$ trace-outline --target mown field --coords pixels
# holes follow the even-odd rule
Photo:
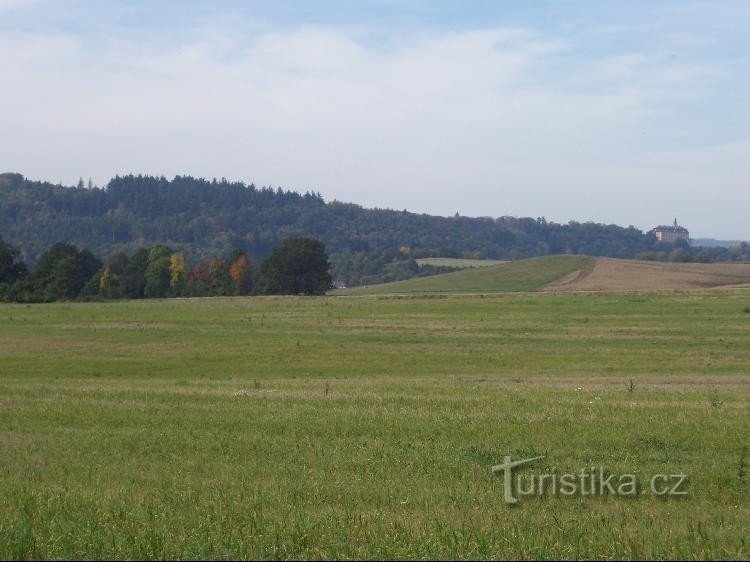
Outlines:
[[[382,558],[745,558],[749,557],[750,291],[728,290],[658,294],[515,294],[394,297],[244,298],[0,306],[0,558],[291,558],[350,557]],[[517,458],[546,455],[532,470],[576,472],[587,466],[603,466],[615,473],[686,473],[689,477],[688,498],[553,497],[525,498],[515,508],[503,504],[503,482],[489,470],[507,454]]]
[[[488,266],[467,268],[463,270],[442,274],[374,285],[336,290],[331,294],[342,295],[432,294],[504,293],[509,292],[535,291],[568,275],[586,268],[594,263],[594,258],[575,255],[554,255],[500,263]]]

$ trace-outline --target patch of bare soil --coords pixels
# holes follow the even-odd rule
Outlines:
[[[750,263],[673,263],[597,258],[590,267],[571,274],[546,286],[543,290],[560,292],[577,291],[593,292],[606,291],[633,291],[678,290],[736,286],[747,286],[750,282]]]

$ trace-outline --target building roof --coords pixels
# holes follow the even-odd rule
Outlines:
[[[687,229],[683,227],[678,225],[677,219],[675,217],[673,225],[661,225],[654,228],[654,232],[660,232],[681,233],[688,233]]]
[[[655,228],[654,227],[654,231],[668,232],[683,233],[688,233],[687,229],[681,226],[670,226],[662,225]]]

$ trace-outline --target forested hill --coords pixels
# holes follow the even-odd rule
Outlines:
[[[114,177],[105,188],[87,186],[68,187],[26,180],[19,174],[0,174],[0,236],[18,248],[31,266],[43,251],[56,242],[74,243],[103,258],[115,249],[130,252],[143,245],[165,243],[184,252],[190,259],[226,254],[233,248],[241,248],[260,259],[281,241],[292,236],[311,236],[324,241],[340,278],[355,281],[374,275],[388,263],[406,255],[410,258],[435,256],[510,259],[560,253],[586,254],[596,256],[629,257],[654,248],[654,238],[637,229],[590,223],[557,224],[540,219],[504,217],[498,218],[442,217],[383,209],[366,209],[354,204],[326,201],[317,193],[303,194],[234,182],[179,176],[170,181],[163,177],[139,176]]]

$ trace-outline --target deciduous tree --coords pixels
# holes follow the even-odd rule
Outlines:
[[[233,262],[229,269],[230,275],[235,286],[236,293],[240,295],[246,295],[251,294],[254,288],[256,273],[256,265],[249,259],[247,255],[243,253]]]
[[[317,295],[324,294],[332,286],[332,279],[330,273],[330,264],[323,242],[310,238],[299,237],[287,239],[281,246],[274,249],[261,265],[261,280],[263,291],[267,294],[298,294]]]
[[[181,295],[184,291],[186,279],[186,262],[184,254],[180,252],[175,252],[170,257],[170,286],[176,295]]]

